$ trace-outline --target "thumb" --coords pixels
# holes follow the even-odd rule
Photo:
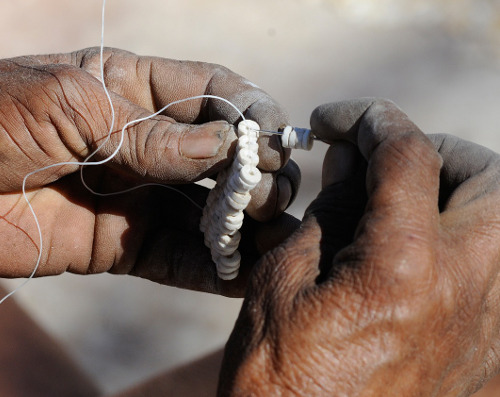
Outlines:
[[[104,131],[92,134],[94,150],[98,149],[92,160],[101,160],[110,157],[109,165],[122,171],[129,175],[152,181],[171,183],[186,183],[201,179],[218,171],[224,167],[231,157],[230,153],[232,144],[237,138],[233,126],[224,121],[218,121],[197,125],[177,123],[172,119],[163,115],[159,115],[149,118],[152,113],[117,95],[112,95],[116,118],[115,125],[107,143],[108,132]]]

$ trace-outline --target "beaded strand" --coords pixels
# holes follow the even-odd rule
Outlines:
[[[243,212],[246,208],[251,198],[250,191],[261,181],[261,174],[257,167],[259,161],[257,140],[260,128],[258,124],[251,120],[243,120],[238,125],[238,141],[234,158],[232,165],[218,175],[215,187],[209,193],[200,223],[200,229],[204,234],[205,245],[211,250],[212,259],[216,265],[218,276],[224,280],[230,280],[237,277],[239,270],[241,258],[238,248],[241,237],[239,230],[242,226],[244,216]]]

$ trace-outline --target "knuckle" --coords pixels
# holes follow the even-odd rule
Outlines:
[[[382,112],[380,111],[385,111],[389,109],[399,109],[395,103],[391,100],[386,98],[378,97],[373,100],[373,101],[370,107],[373,111]]]
[[[79,73],[80,69],[79,69],[74,66],[67,64],[49,64],[42,67],[42,69],[46,74],[47,77],[52,77],[56,79],[59,83],[70,81],[75,81],[75,74]]]
[[[432,168],[440,168],[442,164],[442,160],[441,157],[432,144],[422,133],[418,133],[410,132],[399,139],[402,141],[399,146],[407,153],[407,157],[410,158],[417,159],[419,163],[423,163],[426,165],[432,166]]]
[[[377,147],[377,158],[381,161],[386,161],[389,159],[399,165],[401,171],[410,167],[419,167],[415,169],[423,167],[428,170],[438,172],[441,168],[443,163],[442,158],[427,138],[422,134],[412,131],[404,133],[388,136],[379,143]]]

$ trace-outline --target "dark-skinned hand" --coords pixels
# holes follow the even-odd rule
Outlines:
[[[253,231],[242,247],[245,259],[241,277],[228,283],[219,280],[198,227],[201,211],[178,193],[164,188],[143,188],[120,196],[101,197],[93,195],[82,186],[77,165],[66,165],[35,174],[27,180],[28,196],[40,222],[44,248],[36,276],[53,275],[68,271],[83,274],[105,272],[132,274],[170,285],[230,295],[241,295],[245,284],[247,269],[269,245],[267,241],[255,241]],[[101,83],[99,49],[85,49],[74,53],[23,57],[0,60],[0,236],[0,277],[27,277],[35,266],[39,244],[35,222],[20,192],[24,175],[47,165],[68,161],[81,162],[105,140],[111,123],[110,107]],[[236,140],[233,124],[237,123],[239,114],[223,101],[200,99],[173,106],[161,115],[126,129],[122,148],[112,160],[101,166],[85,168],[84,175],[88,184],[97,192],[114,192],[149,182],[175,185],[202,207],[208,191],[192,182],[214,175],[230,163]],[[119,144],[121,128],[126,122],[149,115],[172,101],[202,94],[219,95],[235,104],[248,118],[256,121],[265,129],[275,129],[286,123],[287,116],[280,106],[264,92],[240,76],[218,65],[137,56],[121,50],[105,49],[104,54],[104,78],[115,107],[116,123],[110,140],[91,160],[98,161],[107,158]],[[291,162],[287,164],[289,152],[283,150],[277,139],[262,137],[259,148],[263,180],[254,193],[247,213],[257,221],[267,221],[280,215],[288,205],[299,177],[298,170]],[[277,243],[280,235],[286,236],[290,223],[286,217],[263,227],[277,226]],[[247,221],[247,229],[257,227],[255,222]]]
[[[331,144],[324,163],[322,191],[306,212],[302,225],[288,240],[264,256],[254,270],[241,313],[226,348],[219,386],[221,396],[469,396],[499,371],[500,267],[500,156],[488,149],[452,136],[426,136],[390,101],[365,99],[324,105],[316,109],[311,118],[312,129],[319,138]]]

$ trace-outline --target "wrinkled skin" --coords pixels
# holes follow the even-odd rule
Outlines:
[[[317,108],[311,118],[311,125],[316,135],[331,145],[324,163],[322,192],[307,210],[301,227],[279,247],[266,254],[256,267],[238,320],[226,348],[219,385],[220,396],[469,396],[499,371],[500,280],[498,274],[500,263],[500,156],[487,149],[451,136],[426,136],[393,103],[381,100],[365,99],[325,105]]]
[[[244,288],[247,270],[260,254],[257,248],[267,249],[266,243],[249,239],[241,244],[247,260],[237,281],[223,282],[218,279],[198,226],[201,211],[178,193],[164,188],[143,188],[120,196],[102,197],[93,195],[82,186],[77,165],[66,165],[35,174],[27,180],[28,196],[39,219],[43,235],[44,248],[37,276],[53,275],[68,271],[83,274],[105,272],[132,274],[170,285],[230,295],[240,295]],[[29,275],[35,265],[39,244],[34,220],[20,192],[24,175],[41,167],[65,161],[82,161],[105,140],[111,123],[110,108],[100,81],[99,49],[86,49],[74,53],[13,58],[0,61],[0,236],[0,277],[24,277]],[[200,99],[173,106],[160,116],[133,126],[125,131],[123,147],[111,161],[101,166],[84,168],[85,181],[97,192],[113,192],[148,182],[175,184],[202,207],[208,191],[191,182],[214,175],[230,163],[236,139],[233,123],[237,123],[239,115],[234,109],[220,101]],[[105,49],[104,77],[115,107],[116,121],[111,139],[91,160],[98,161],[107,158],[119,144],[121,127],[127,122],[148,115],[175,100],[202,94],[219,95],[231,101],[249,118],[255,120],[265,129],[275,129],[286,123],[287,117],[281,107],[264,92],[241,77],[218,65],[139,56],[117,49]],[[299,180],[298,168],[288,160],[289,153],[280,146],[275,138],[261,138],[259,150],[263,180],[253,197],[247,213],[256,220],[265,221],[279,216],[289,203]],[[279,232],[285,237],[294,224],[286,216],[274,222]],[[256,222],[248,221],[246,229],[256,229]]]

